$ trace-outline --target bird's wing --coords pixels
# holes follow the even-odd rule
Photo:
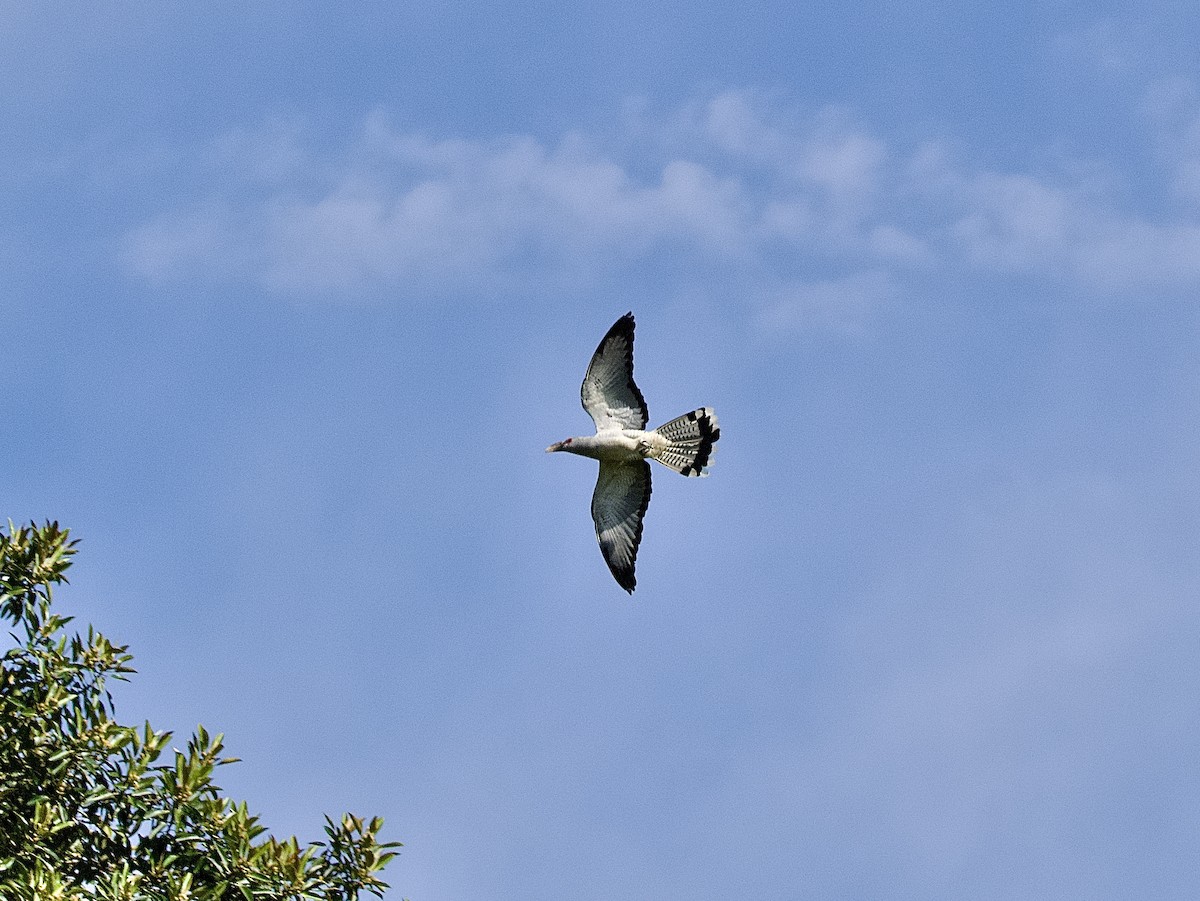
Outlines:
[[[606,562],[618,584],[631,594],[636,586],[635,563],[643,528],[643,520],[651,495],[651,475],[649,463],[644,459],[622,463],[601,461],[598,480],[593,495],[591,509],[598,541]]]
[[[648,411],[643,397],[633,379],[634,316],[629,312],[612,326],[600,343],[590,362],[581,390],[581,402],[599,431],[609,428],[643,429],[648,421]]]

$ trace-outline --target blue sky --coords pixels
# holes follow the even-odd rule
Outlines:
[[[116,694],[119,714],[186,734],[201,721],[243,759],[223,780],[278,833],[316,839],[323,813],[383,814],[405,853],[388,869],[396,899],[1192,898],[1200,881],[1199,556],[1200,31],[1190,4],[750,4],[517,4],[0,3],[0,345],[6,365],[0,517],[61,520],[83,541],[65,606],[134,650],[140,674]],[[656,424],[704,403],[719,411],[724,439],[712,478],[697,483],[657,468],[633,598],[614,585],[597,550],[588,511],[594,464],[542,453],[546,444],[589,428],[577,391],[589,355],[610,323],[630,308],[638,316],[637,376]]]

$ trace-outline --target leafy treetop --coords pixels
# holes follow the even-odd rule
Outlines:
[[[183,751],[160,763],[172,733],[118,724],[107,684],[133,673],[130,654],[89,626],[86,637],[65,633],[71,619],[52,612],[52,587],[64,579],[77,543],[56,522],[17,528],[9,521],[7,533],[0,529],[0,617],[10,622],[15,645],[0,657],[0,898],[10,901],[293,901],[356,901],[364,891],[380,897],[387,886],[378,876],[400,843],[378,843],[381,818],[366,820],[347,814],[336,822],[326,816],[325,840],[301,846],[294,836],[282,842],[270,836],[245,805],[226,799],[212,779],[217,768],[235,761],[222,755],[223,739],[199,726]]]

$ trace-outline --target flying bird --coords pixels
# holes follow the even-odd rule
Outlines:
[[[650,458],[685,476],[706,476],[720,433],[717,416],[710,407],[701,407],[650,431],[644,430],[649,417],[646,403],[633,378],[634,315],[628,312],[611,327],[594,352],[581,388],[582,405],[595,424],[596,435],[568,438],[546,448],[547,453],[563,451],[597,459],[601,467],[590,505],[597,538],[606,563],[618,584],[631,594],[636,586],[635,563],[651,492]]]

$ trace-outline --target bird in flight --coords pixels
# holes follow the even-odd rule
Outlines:
[[[702,407],[647,432],[648,410],[642,394],[634,381],[632,357],[635,325],[633,313],[627,313],[610,328],[592,357],[581,388],[582,405],[595,424],[596,435],[564,439],[546,448],[547,453],[563,451],[597,459],[601,467],[590,505],[597,538],[606,563],[618,584],[631,594],[636,586],[635,563],[651,492],[650,458],[685,476],[706,476],[720,435],[717,417],[712,408]]]

